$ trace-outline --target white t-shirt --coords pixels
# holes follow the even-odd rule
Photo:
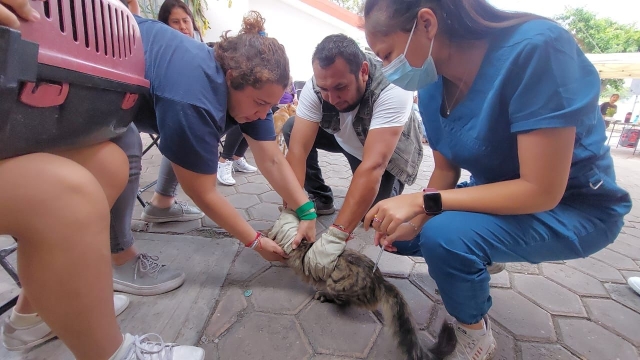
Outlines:
[[[413,93],[402,89],[390,83],[381,93],[373,107],[373,112],[369,130],[380,128],[403,126],[408,120],[412,110],[413,98]],[[340,113],[340,131],[335,134],[336,139],[339,145],[349,153],[362,161],[363,155],[364,147],[358,138],[353,126],[353,120],[358,111],[359,107],[352,111],[347,113]],[[309,79],[302,90],[296,112],[297,116],[310,121],[320,123],[322,118],[322,103],[314,91],[312,80]]]

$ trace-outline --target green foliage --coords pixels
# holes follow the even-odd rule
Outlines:
[[[640,51],[640,31],[635,24],[623,24],[615,21],[609,18],[598,18],[595,13],[583,8],[567,8],[565,12],[555,17],[555,19],[573,34],[581,48],[586,53],[615,53],[636,52]],[[623,92],[624,81],[619,79],[602,79],[602,87],[604,91],[615,92]]]
[[[331,1],[352,12],[360,14],[359,13],[361,12],[364,2],[364,0],[331,0]]]

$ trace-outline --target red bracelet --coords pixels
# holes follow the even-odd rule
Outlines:
[[[336,224],[332,224],[331,228],[332,227],[344,233],[347,233],[348,235],[347,239],[344,241],[346,242],[352,239],[353,239],[354,236],[353,233],[349,233],[343,226]]]
[[[256,235],[255,239],[251,242],[244,245],[248,248],[255,249],[257,245],[260,249],[262,249],[262,247],[260,239],[263,235],[259,232],[257,232]]]

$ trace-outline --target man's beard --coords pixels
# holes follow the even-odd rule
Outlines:
[[[358,82],[357,85],[357,91],[359,95],[354,103],[343,109],[338,109],[338,112],[343,113],[348,113],[354,111],[360,104],[361,99],[364,95],[365,89],[364,85],[363,85]]]

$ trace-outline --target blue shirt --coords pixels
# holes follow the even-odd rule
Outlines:
[[[430,146],[453,164],[471,172],[474,184],[481,185],[520,178],[517,142],[517,134],[548,128],[576,127],[576,138],[568,185],[563,202],[580,206],[611,206],[608,213],[614,215],[628,212],[630,207],[629,195],[615,184],[615,173],[609,149],[605,144],[606,136],[598,104],[600,89],[599,75],[570,34],[559,25],[547,20],[535,20],[503,31],[491,40],[479,71],[466,96],[446,119],[443,115],[443,78],[419,91],[419,105]],[[593,191],[592,187],[598,187],[599,191]]]
[[[204,174],[213,174],[217,173],[218,155],[218,144],[221,137],[238,123],[227,114],[227,98],[228,92],[224,72],[214,57],[214,51],[205,44],[190,38],[160,22],[135,16],[141,35],[145,58],[145,78],[150,81],[150,99],[143,105],[136,123],[141,131],[154,132],[162,136],[159,144],[160,152],[173,163],[193,172]],[[255,140],[262,141],[275,141],[275,133],[272,114],[268,113],[267,118],[239,125],[243,133]]]

